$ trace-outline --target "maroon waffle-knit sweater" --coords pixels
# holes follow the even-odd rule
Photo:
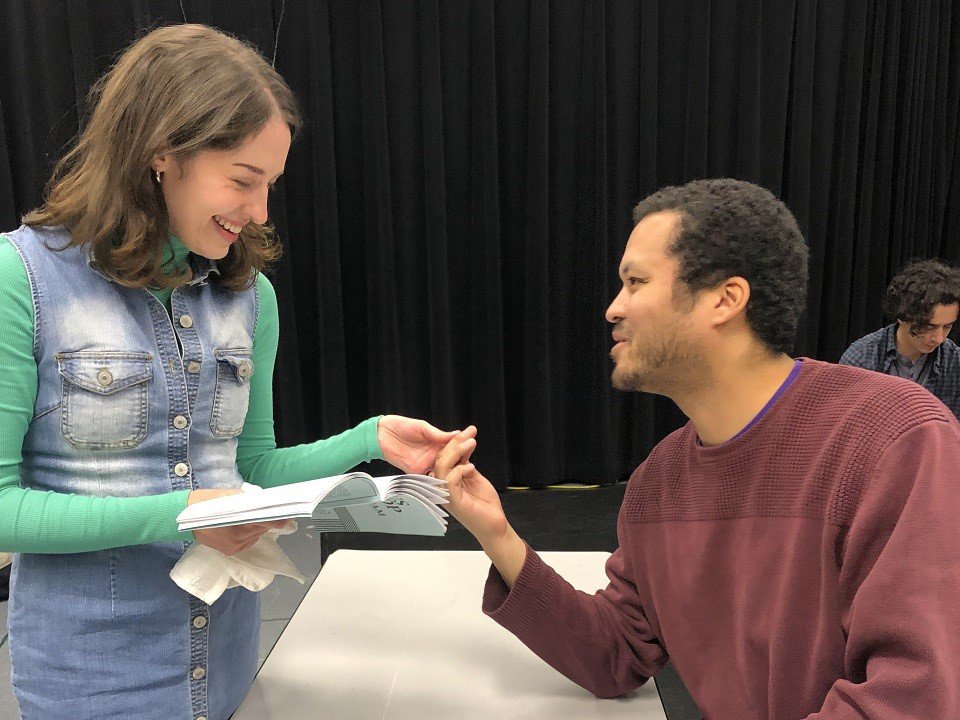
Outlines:
[[[664,439],[630,478],[618,522],[619,548],[607,563],[608,587],[592,596],[575,590],[530,550],[512,591],[493,568],[485,589],[483,609],[561,673],[601,697],[617,696],[636,688],[671,658],[706,720],[959,720],[960,704],[960,426],[950,411],[916,383],[856,368],[806,360],[798,378],[758,422],[739,438],[715,447],[699,447],[691,423]]]

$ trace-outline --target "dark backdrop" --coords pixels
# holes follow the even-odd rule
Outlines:
[[[620,395],[609,388],[609,330],[601,315],[615,291],[616,270],[633,203],[662,185],[708,176],[733,176],[761,183],[786,199],[812,248],[809,308],[798,341],[798,353],[835,361],[849,341],[881,325],[880,297],[891,275],[909,258],[935,255],[956,263],[960,244],[960,155],[957,148],[960,87],[960,11],[953,0],[898,2],[854,0],[708,0],[565,2],[499,0],[326,1],[287,0],[275,62],[300,98],[308,119],[271,210],[287,252],[272,276],[281,302],[282,340],[276,375],[278,439],[288,444],[338,432],[373,413],[395,412],[424,417],[445,428],[476,422],[482,435],[476,462],[500,485],[620,481],[682,417],[661,397]],[[124,46],[146,29],[182,19],[177,0],[101,2],[11,0],[0,5],[0,228],[13,229],[22,213],[37,204],[53,162],[78,128],[88,87]],[[272,57],[280,0],[183,0],[186,18],[238,34]]]

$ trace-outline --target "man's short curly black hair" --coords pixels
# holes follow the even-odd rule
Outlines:
[[[791,354],[793,350],[799,317],[805,306],[808,274],[808,249],[794,217],[787,207],[769,191],[752,183],[731,179],[694,180],[682,186],[666,187],[645,198],[634,208],[633,219],[635,225],[648,215],[662,211],[674,210],[680,213],[676,235],[668,249],[679,261],[677,278],[691,294],[717,285],[730,277],[741,276],[749,282],[750,294],[745,316],[754,334],[771,352]]]
[[[887,289],[884,301],[884,312],[890,319],[902,321],[910,326],[923,326],[930,322],[934,307],[941,304],[948,305],[960,302],[960,271],[937,260],[928,259],[911,263],[893,278]]]

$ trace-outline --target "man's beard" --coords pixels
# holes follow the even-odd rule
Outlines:
[[[643,392],[653,393],[672,397],[675,391],[688,384],[701,370],[705,363],[699,352],[673,328],[669,336],[654,346],[641,347],[630,344],[624,349],[629,355],[627,359],[626,367],[616,366],[611,375],[611,381],[614,388],[624,391]]]

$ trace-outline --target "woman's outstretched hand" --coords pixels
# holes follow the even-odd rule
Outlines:
[[[457,433],[453,431],[441,431],[424,420],[414,419],[396,415],[385,415],[379,419],[377,432],[378,440],[384,460],[406,473],[424,474],[433,469],[437,455]]]

